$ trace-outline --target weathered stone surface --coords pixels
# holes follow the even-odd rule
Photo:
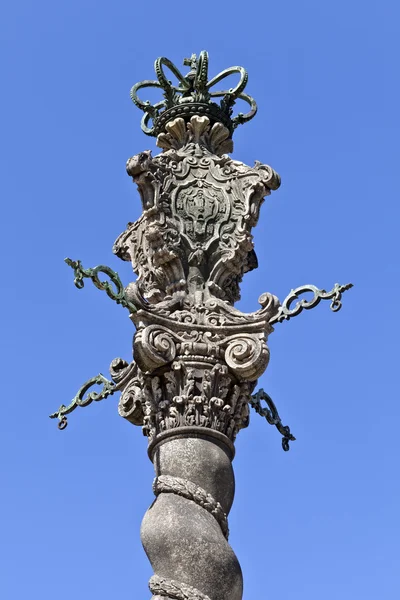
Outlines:
[[[232,448],[228,439],[224,444],[224,436],[214,437],[205,430],[185,428],[176,432],[174,436],[169,435],[153,446],[151,454],[154,461],[158,481],[166,481],[172,489],[163,492],[161,487],[155,501],[146,514],[142,523],[141,534],[143,545],[156,574],[167,581],[172,579],[178,587],[183,585],[192,587],[204,596],[214,600],[242,600],[242,576],[240,566],[234,553],[227,541],[227,532],[223,524],[233,502],[234,490],[234,478],[231,464]],[[197,597],[192,594],[187,597],[193,600]]]
[[[139,278],[125,289],[125,299],[138,309],[130,315],[136,327],[134,342],[134,366],[131,370],[119,404],[120,414],[134,424],[141,425],[150,442],[149,451],[157,476],[154,485],[156,499],[144,518],[141,531],[143,545],[155,572],[150,588],[156,598],[179,598],[191,600],[242,600],[242,576],[239,564],[227,541],[228,529],[227,517],[234,498],[233,443],[239,430],[248,425],[250,399],[258,378],[269,364],[267,338],[272,329],[269,322],[278,313],[279,303],[275,296],[265,293],[260,299],[261,309],[246,315],[232,306],[239,297],[239,285],[243,274],[257,266],[251,231],[256,224],[264,197],[279,186],[279,176],[269,167],[257,163],[253,169],[222,154],[233,149],[230,131],[220,123],[212,124],[206,116],[194,115],[189,121],[179,118],[168,122],[156,142],[165,152],[153,158],[150,152],[144,152],[128,160],[127,171],[137,185],[142,200],[143,215],[120,235],[113,249],[120,258],[130,261]]]
[[[134,342],[134,365],[122,394],[119,406],[120,414],[134,424],[141,425],[149,441],[149,454],[157,471],[154,486],[156,499],[144,517],[141,532],[143,544],[155,572],[150,584],[154,600],[165,598],[184,600],[242,600],[242,576],[239,564],[227,541],[228,529],[227,517],[234,498],[233,445],[237,432],[249,423],[249,403],[258,377],[263,373],[269,362],[268,334],[273,330],[269,322],[278,313],[279,303],[276,297],[266,293],[261,299],[261,310],[246,315],[232,306],[240,297],[239,285],[244,274],[257,266],[251,231],[258,221],[260,207],[265,197],[280,186],[279,176],[268,166],[258,163],[252,168],[230,158],[224,153],[233,151],[232,132],[236,125],[255,115],[256,103],[243,93],[248,74],[241,66],[230,69],[208,82],[208,56],[204,51],[198,59],[192,55],[190,73],[185,77],[165,58],[157,59],[155,67],[158,82],[144,82],[132,87],[131,98],[146,113],[141,127],[148,134],[157,136],[157,144],[164,152],[154,158],[148,150],[128,160],[127,171],[137,185],[142,200],[143,214],[135,223],[130,223],[115,242],[114,251],[119,257],[130,262],[138,278],[125,289],[125,301],[138,309],[130,315],[136,327]],[[222,93],[221,105],[214,104],[209,88],[229,74],[240,73],[240,81],[236,88]],[[147,86],[163,87],[165,100],[154,107],[138,99],[137,90]],[[251,105],[251,113],[231,119],[232,107],[238,97]],[[165,65],[179,78],[181,88],[173,88],[163,72]],[[148,126],[150,116],[154,127]]]
[[[221,150],[221,134],[230,135],[219,123],[210,128],[208,117],[193,116],[188,125],[181,119],[174,120],[160,143],[167,146],[166,137],[177,146],[153,158],[150,152],[144,152],[128,160],[127,170],[137,184],[143,205],[143,214],[137,222],[131,223],[115,242],[114,251],[121,259],[131,261],[134,270],[139,275],[131,294],[139,293],[150,305],[164,301],[170,307],[172,298],[177,302],[186,298],[194,302],[215,297],[232,303],[239,299],[239,284],[244,273],[256,267],[257,262],[253,247],[251,231],[258,221],[259,210],[265,196],[280,185],[279,176],[270,167],[258,163],[252,168],[227,156],[213,153]],[[196,136],[191,132],[200,121],[203,133]],[[212,136],[218,126],[219,137],[215,140]]]
[[[143,209],[142,216],[118,237],[113,250],[123,260],[130,261],[138,278],[124,289],[118,274],[105,265],[84,269],[80,261],[65,260],[74,270],[76,287],[83,288],[85,278],[129,311],[136,329],[132,363],[116,358],[110,366],[111,382],[101,374],[88,380],[67,406],[63,404],[49,417],[58,419],[60,430],[67,426],[67,415],[80,406],[86,406],[121,391],[119,413],[131,423],[141,426],[149,441],[149,455],[157,471],[153,487],[156,499],[144,517],[141,531],[143,544],[155,572],[149,583],[154,600],[242,600],[242,577],[239,564],[228,542],[228,516],[234,497],[233,457],[235,436],[249,421],[249,404],[281,433],[284,451],[295,438],[288,427],[283,425],[273,400],[264,390],[251,394],[269,362],[268,336],[275,325],[330,299],[333,312],[341,309],[341,294],[352,286],[335,284],[330,293],[309,284],[292,290],[282,304],[269,292],[259,297],[260,309],[247,315],[232,307],[240,295],[240,283],[244,274],[257,267],[252,235],[263,199],[280,186],[280,178],[271,167],[257,163],[251,168],[225,154],[233,150],[232,134],[236,126],[253,118],[257,109],[254,99],[244,93],[248,73],[241,67],[231,67],[208,81],[208,54],[204,52],[184,61],[191,71],[185,76],[164,56],[155,61],[156,81],[142,81],[131,88],[131,99],[143,111],[142,128],[146,134],[157,136],[157,145],[164,151],[155,158],[147,150],[128,160],[127,171],[139,188]],[[139,99],[137,91],[149,87],[162,88],[164,99],[154,105]],[[222,92],[210,89],[231,74],[240,74],[236,86]],[[235,101],[244,100],[251,110],[233,116]],[[168,67],[178,80],[178,87],[170,82],[163,69]],[[312,299],[299,296],[312,292]],[[101,384],[101,391],[88,391]]]
[[[234,439],[238,430],[248,425],[248,402],[256,381],[269,362],[267,338],[272,329],[268,322],[278,311],[279,301],[268,293],[262,297],[262,308],[253,314],[244,314],[231,306],[239,296],[239,283],[244,273],[257,266],[250,229],[256,224],[263,198],[279,185],[279,177],[271,168],[257,163],[254,169],[220,154],[230,139],[229,131],[219,122],[211,126],[207,116],[193,116],[188,123],[179,118],[167,124],[165,133],[159,135],[158,144],[167,149],[154,159],[147,151],[128,161],[128,172],[138,186],[143,206],[143,215],[120,235],[114,246],[114,252],[123,259],[131,261],[139,279],[126,288],[126,299],[140,309],[131,315],[137,329],[133,347],[137,371],[120,399],[120,414],[137,424],[142,422],[145,434],[151,439],[159,433],[176,427],[191,426],[210,427]]]

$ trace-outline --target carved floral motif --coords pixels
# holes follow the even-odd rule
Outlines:
[[[252,234],[264,198],[280,186],[280,177],[271,167],[257,163],[251,168],[225,154],[233,151],[232,133],[236,126],[252,118],[257,110],[254,100],[244,92],[248,73],[241,67],[233,67],[208,80],[208,53],[184,61],[191,71],[185,76],[164,56],[155,63],[157,81],[144,81],[132,87],[131,98],[145,112],[141,125],[146,134],[155,135],[162,153],[154,158],[148,150],[128,159],[127,172],[138,186],[143,208],[142,216],[117,238],[113,251],[123,260],[130,261],[138,278],[124,289],[118,274],[104,265],[85,270],[79,261],[65,260],[74,270],[76,287],[83,288],[85,277],[128,311],[136,328],[132,363],[116,358],[110,366],[112,382],[100,374],[85,383],[68,406],[63,405],[49,417],[59,419],[59,427],[64,430],[69,412],[122,391],[118,412],[133,424],[141,426],[150,443],[149,454],[155,460],[157,476],[153,487],[156,499],[142,522],[141,540],[155,571],[149,585],[153,600],[242,600],[242,576],[240,566],[227,542],[228,532],[227,515],[234,497],[234,480],[231,465],[234,438],[249,422],[249,404],[281,433],[284,451],[294,437],[288,426],[283,425],[272,398],[262,390],[252,395],[257,382],[269,363],[268,335],[273,331],[273,324],[287,320],[329,298],[333,312],[340,310],[342,293],[352,286],[336,284],[330,293],[310,285],[293,290],[281,305],[274,295],[266,293],[259,298],[261,309],[246,315],[232,306],[240,298],[239,287],[244,274],[257,267]],[[150,87],[163,90],[163,100],[153,105],[139,98],[137,91]],[[210,89],[231,73],[241,75],[237,86],[223,92]],[[232,116],[235,100],[243,100],[251,106],[249,113]],[[161,460],[162,446],[170,438],[175,442],[168,460]],[[170,82],[163,69],[168,67],[178,80],[178,87]],[[314,297],[299,299],[303,292],[311,292]],[[196,558],[204,551],[200,570]],[[174,461],[177,452],[182,452],[182,461]],[[90,391],[95,384],[103,386],[100,391]],[[204,511],[203,516],[200,533],[198,517]],[[206,435],[197,428],[213,429]],[[216,441],[210,454],[210,441]]]
[[[233,440],[240,429],[248,425],[249,417],[248,405],[255,383],[239,382],[229,371],[228,367],[219,363],[213,364],[194,360],[173,362],[170,369],[147,375],[138,369],[134,378],[122,393],[119,405],[120,414],[135,424],[141,424],[145,435],[151,440],[158,434],[171,429],[186,426],[195,426],[212,428],[223,433]]]
[[[189,120],[178,118],[167,123],[156,142],[165,152],[153,158],[148,150],[132,158],[127,162],[127,170],[137,184],[143,205],[143,214],[135,223],[131,223],[115,242],[114,251],[121,259],[130,261],[139,278],[125,289],[125,300],[138,309],[130,315],[137,329],[134,341],[135,374],[122,395],[119,408],[121,414],[135,424],[142,424],[144,433],[151,439],[162,431],[183,426],[196,426],[212,428],[234,439],[239,429],[248,425],[248,404],[257,379],[264,372],[269,360],[267,338],[272,329],[269,321],[278,311],[279,303],[276,297],[267,293],[260,298],[261,310],[246,315],[232,306],[239,297],[239,285],[244,273],[258,266],[251,231],[256,224],[264,197],[280,185],[279,176],[270,167],[257,163],[253,169],[222,154],[232,150],[231,132],[220,122],[212,124],[208,117],[196,115]]]
[[[127,162],[127,170],[137,184],[143,205],[143,214],[136,223],[131,223],[115,242],[114,251],[121,259],[131,261],[134,270],[138,275],[137,285],[142,296],[152,305],[175,296],[187,297],[197,303],[201,294],[204,298],[217,297],[232,304],[239,299],[239,284],[244,273],[256,267],[257,261],[254,251],[251,230],[256,225],[263,198],[280,185],[279,176],[269,167],[258,163],[252,168],[219,153],[227,150],[228,131],[218,122],[211,127],[208,117],[193,116],[187,125],[183,119],[176,119],[167,125],[167,133],[159,135],[158,144],[168,149],[160,155],[153,158],[150,152],[141,153]]]

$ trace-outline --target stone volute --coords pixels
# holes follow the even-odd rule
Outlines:
[[[67,425],[67,413],[120,391],[119,414],[131,423],[141,426],[149,441],[148,452],[155,469],[154,501],[143,519],[141,533],[143,545],[155,573],[149,582],[153,600],[242,600],[243,588],[241,568],[229,542],[228,516],[234,497],[234,442],[238,432],[249,425],[249,404],[281,432],[285,451],[293,436],[281,422],[272,399],[262,390],[254,395],[254,387],[269,363],[268,337],[276,323],[292,317],[328,298],[334,311],[341,309],[341,294],[352,285],[334,287],[330,293],[310,285],[292,291],[282,304],[269,292],[259,297],[260,309],[248,314],[233,308],[239,298],[242,275],[258,266],[252,236],[264,198],[281,185],[279,175],[269,166],[256,162],[253,168],[230,158],[233,130],[256,115],[256,102],[244,92],[248,73],[241,67],[232,67],[209,80],[207,52],[184,60],[190,71],[185,77],[166,57],[155,62],[157,80],[140,82],[131,89],[132,101],[143,110],[142,129],[146,134],[156,136],[161,153],[153,157],[149,150],[128,159],[127,172],[138,187],[143,209],[141,217],[118,236],[112,251],[124,261],[130,261],[138,279],[124,288],[117,274],[105,266],[85,270],[79,261],[65,260],[75,271],[75,285],[81,289],[85,277],[128,310],[136,329],[133,345],[134,360],[130,364],[119,358],[111,363],[112,382],[100,374],[83,385],[69,406],[63,406],[50,417],[59,419],[61,430]],[[161,89],[164,99],[154,106],[139,99],[138,91],[149,86]],[[224,91],[212,91],[225,76],[239,74],[237,87]],[[247,102],[249,113],[233,115],[236,100]],[[163,72],[166,67],[178,78],[179,85],[174,87]],[[313,293],[312,300],[297,300],[303,291]],[[87,391],[96,383],[103,386],[101,393]],[[113,284],[100,280],[99,273],[107,274]]]

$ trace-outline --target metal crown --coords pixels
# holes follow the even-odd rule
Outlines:
[[[208,81],[208,55],[207,51],[202,51],[198,58],[194,53],[189,59],[184,59],[183,64],[190,67],[189,73],[185,77],[170,60],[164,57],[158,58],[155,62],[155,72],[158,80],[145,80],[138,83],[133,86],[130,93],[133,103],[141,109],[144,113],[140,126],[146,135],[156,136],[165,130],[165,126],[169,121],[179,117],[189,120],[194,115],[206,115],[212,123],[220,122],[229,129],[231,134],[238,125],[246,122],[253,118],[258,110],[254,99],[243,92],[247,84],[248,78],[248,73],[243,67],[235,66],[226,69]],[[153,87],[163,90],[164,99],[153,105],[148,101],[143,101],[138,98],[137,93],[140,88]],[[237,86],[228,90],[218,91],[209,91],[219,82],[234,73],[240,73],[240,80]],[[232,118],[234,103],[239,99],[243,100],[249,104],[250,108],[249,112],[245,114],[240,112]],[[164,72],[166,66],[178,79],[179,85],[175,86],[167,78]],[[214,98],[222,98],[219,104],[213,101]]]

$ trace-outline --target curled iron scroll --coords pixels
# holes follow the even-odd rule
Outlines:
[[[96,376],[89,379],[82,385],[68,406],[62,404],[57,411],[49,415],[50,419],[59,419],[58,427],[61,431],[67,427],[67,415],[73,412],[76,408],[89,406],[93,401],[98,402],[119,391],[123,390],[135,371],[136,366],[134,362],[129,364],[124,360],[120,358],[115,358],[110,365],[110,371],[113,381],[109,380],[100,373]],[[99,391],[88,391],[95,386],[103,386]]]
[[[167,57],[161,57],[156,59],[154,67],[160,87],[166,90],[170,89],[180,93],[184,93],[194,89],[202,90],[208,87],[207,81],[208,79],[208,52],[202,51],[197,59],[194,53],[190,59],[184,59],[184,66],[191,66],[191,70],[185,77],[179,70]],[[162,66],[169,68],[179,81],[180,86],[175,86],[167,79]]]
[[[133,103],[139,108],[145,112],[151,114],[156,114],[156,107],[160,104],[160,108],[165,104],[165,100],[159,103],[153,107],[149,101],[141,101],[137,95],[137,91],[143,88],[154,87],[162,89],[161,85],[158,81],[150,80],[145,80],[137,83],[130,89],[130,96]]]
[[[113,300],[124,307],[129,309],[132,314],[137,311],[137,307],[126,299],[124,287],[117,273],[109,267],[104,265],[100,265],[94,268],[84,269],[80,261],[74,261],[66,257],[65,262],[74,269],[74,284],[78,289],[82,289],[84,286],[84,279],[87,278],[91,279],[96,288],[102,290],[106,291],[107,295]],[[107,281],[102,281],[98,278],[100,273],[102,273],[109,277],[111,282]],[[115,290],[111,284],[114,284]]]
[[[154,66],[156,75],[159,83],[159,86],[164,89],[173,89],[177,91],[182,92],[186,91],[191,88],[190,82],[188,82],[186,78],[172,62],[167,57],[161,57],[156,60]],[[180,83],[182,87],[177,87],[172,85],[171,81],[168,80],[163,70],[163,66],[166,66],[176,77]]]
[[[143,131],[149,135],[155,135],[156,126],[149,127],[150,120],[155,121],[160,114],[160,110],[169,108],[190,102],[210,103],[213,98],[222,98],[220,108],[230,117],[235,100],[242,99],[251,107],[246,114],[240,113],[232,119],[233,129],[254,117],[257,111],[256,101],[248,95],[243,93],[248,81],[248,73],[242,66],[233,66],[224,70],[208,81],[208,53],[204,51],[197,57],[194,53],[190,59],[184,59],[184,64],[191,67],[189,73],[185,75],[166,57],[161,57],[156,60],[154,66],[157,80],[145,80],[134,85],[131,89],[130,95],[133,103],[145,113],[141,123]],[[148,101],[141,100],[137,95],[140,89],[150,87],[158,88],[163,91],[164,99],[153,105]],[[219,82],[236,73],[241,76],[236,86],[226,90],[216,91],[209,91]],[[164,71],[165,66],[178,80],[178,85],[173,85]]]
[[[305,285],[292,290],[289,295],[285,298],[276,315],[270,320],[270,324],[278,322],[282,322],[300,314],[304,310],[308,310],[318,305],[322,300],[331,299],[330,309],[334,312],[338,312],[342,306],[341,298],[343,292],[353,287],[352,283],[344,285],[335,284],[332,290],[327,292],[323,289],[319,289],[313,285]],[[299,295],[310,292],[314,295],[310,300],[304,299],[299,300]],[[298,301],[292,309],[291,306],[296,300]]]
[[[282,447],[284,451],[289,451],[289,441],[294,441],[297,439],[292,435],[289,426],[283,426],[276,407],[270,396],[261,388],[255,395],[251,396],[250,404],[260,416],[264,417],[270,425],[274,425],[282,435]],[[262,407],[261,402],[266,401],[267,407]]]
[[[78,391],[68,406],[62,404],[57,411],[48,416],[52,419],[56,418],[59,420],[58,427],[61,431],[67,427],[67,416],[78,407],[86,407],[94,401],[101,401],[114,393],[117,389],[116,384],[106,378],[100,373],[98,375],[85,382]],[[87,393],[89,389],[97,385],[102,385],[102,389],[98,392],[94,391]]]
[[[242,67],[238,66],[233,66],[226,69],[210,80],[207,84],[207,88],[210,89],[211,88],[222,80],[233,74],[238,73],[240,74],[240,78],[239,82],[236,87],[222,92],[214,92],[210,94],[213,97],[229,94],[234,98],[238,98],[245,88],[248,82],[248,74],[246,70]]]

